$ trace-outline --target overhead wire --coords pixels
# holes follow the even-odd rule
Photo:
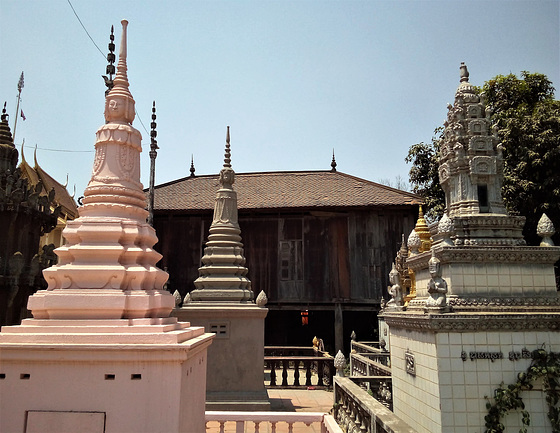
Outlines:
[[[39,150],[53,152],[75,153],[92,153],[95,151],[93,150],[74,150],[60,149],[44,148],[36,146],[27,145],[23,144],[23,147],[26,148]],[[21,145],[18,146],[21,147]]]
[[[70,0],[67,0],[67,1],[71,8],[74,14],[85,32],[94,45],[104,58],[106,58],[105,54],[103,52],[95,42],[85,27],[83,23],[74,8]]]
[[[80,24],[83,29],[87,35],[94,45],[104,58],[105,59],[107,58],[105,54],[103,52],[95,42],[89,33],[78,15],[73,6],[70,0],[67,0],[67,1]],[[139,114],[135,107],[136,118],[137,117],[139,121],[147,135],[149,135],[148,131],[139,115]],[[143,144],[146,145],[148,144]],[[70,152],[72,151],[67,151]]]

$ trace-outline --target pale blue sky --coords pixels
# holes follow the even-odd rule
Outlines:
[[[115,25],[117,52],[121,32],[120,19],[128,19],[128,75],[138,114],[149,131],[152,100],[156,100],[158,120],[157,184],[188,176],[192,153],[198,175],[217,173],[222,166],[226,124],[231,126],[232,164],[237,172],[329,169],[334,147],[339,171],[374,181],[399,175],[408,178],[409,167],[403,162],[410,144],[430,140],[434,128],[442,124],[459,81],[459,62],[467,62],[471,82],[478,85],[498,74],[518,73],[523,70],[546,73],[556,86],[560,86],[559,1],[194,1],[98,1],[70,0],[97,45],[106,55],[110,26]],[[16,105],[17,83],[22,70],[26,74],[21,106],[28,120],[18,120],[16,144],[25,139],[27,160],[32,163],[35,144],[39,164],[63,184],[68,172],[70,189],[75,183],[79,197],[90,178],[96,129],[103,124],[105,59],[82,29],[67,0],[0,0],[0,99],[7,102],[12,127]],[[133,124],[143,134],[142,183],[148,184],[149,136],[137,120]],[[44,149],[70,150],[86,152],[53,152]]]

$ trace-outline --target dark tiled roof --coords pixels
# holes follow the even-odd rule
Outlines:
[[[294,172],[237,173],[234,188],[238,194],[238,209],[330,208],[415,205],[421,203],[421,198],[415,194],[399,190],[339,172],[323,171],[303,171]],[[218,175],[188,177],[154,187],[154,210],[210,210],[214,208],[216,193],[219,188]]]

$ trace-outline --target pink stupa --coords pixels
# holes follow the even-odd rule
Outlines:
[[[43,271],[49,287],[29,297],[28,307],[34,318],[24,320],[20,326],[3,327],[0,337],[0,431],[19,432],[48,431],[113,432],[157,432],[204,431],[204,412],[206,381],[206,352],[214,335],[169,316],[174,306],[174,297],[162,288],[169,275],[155,266],[162,256],[151,248],[158,241],[154,230],[147,222],[146,202],[140,178],[141,133],[132,126],[135,115],[134,100],[129,90],[126,61],[127,47],[127,20],[122,20],[123,29],[118,66],[113,88],[105,98],[105,124],[96,132],[95,155],[91,179],[85,191],[84,205],[79,208],[80,217],[69,223],[63,233],[68,243],[55,251],[59,258],[59,264]]]
[[[80,218],[68,223],[64,233],[68,243],[55,251],[59,258],[59,264],[43,271],[49,286],[46,291],[40,291],[30,298],[28,306],[35,318],[75,319],[167,317],[174,306],[174,298],[162,288],[169,275],[154,266],[162,256],[151,248],[157,241],[154,229],[146,221],[147,216],[145,195],[140,180],[141,133],[131,125],[135,116],[135,102],[129,90],[126,61],[126,20],[124,23],[118,66],[113,88],[106,97],[105,108],[105,124],[96,132],[95,155],[91,179],[85,191],[84,205],[79,209]]]

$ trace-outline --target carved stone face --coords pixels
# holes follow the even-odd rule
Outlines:
[[[396,272],[391,271],[389,274],[389,279],[391,284],[397,284],[398,282],[397,278],[399,274],[395,271]]]
[[[220,173],[220,179],[221,183],[229,185],[232,185],[234,182],[234,172],[231,170],[227,170],[223,169]]]
[[[107,102],[105,113],[105,117],[107,121],[124,120],[125,116],[126,102],[124,98],[116,96],[118,97],[113,97]]]
[[[437,259],[430,259],[428,263],[428,266],[429,272],[432,277],[441,276],[440,271],[440,261]]]

